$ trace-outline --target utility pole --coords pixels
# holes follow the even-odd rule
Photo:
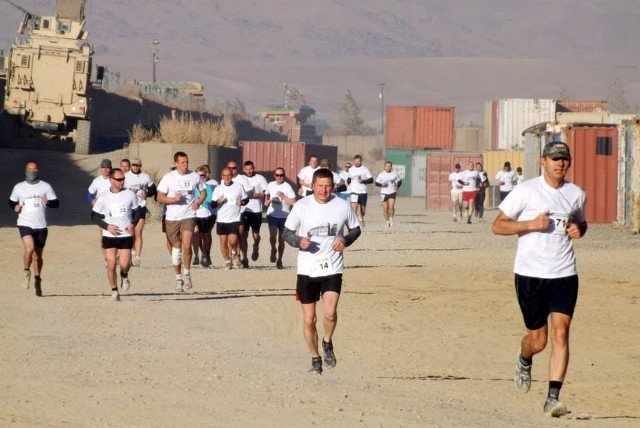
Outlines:
[[[153,39],[151,43],[152,55],[152,57],[153,83],[156,83],[156,64],[158,63],[159,59],[157,53],[159,49],[159,43],[160,43],[158,39]]]
[[[385,126],[384,119],[384,91],[385,83],[379,83],[378,86],[380,87],[379,96],[381,104],[381,135],[385,136],[384,135],[384,130]]]

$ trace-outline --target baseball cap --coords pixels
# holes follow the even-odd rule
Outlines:
[[[329,166],[329,160],[327,159],[322,159],[320,162],[320,167],[328,168]]]
[[[102,168],[112,168],[112,164],[110,159],[106,159],[106,158],[102,160],[100,166]]]
[[[134,158],[131,160],[131,164],[142,165],[141,161],[142,160],[138,158]]]
[[[462,166],[458,163],[456,163],[454,167],[457,169],[460,169],[461,167]]]
[[[545,145],[544,147],[542,157],[548,157],[552,159],[565,158],[571,160],[571,156],[569,147],[566,143],[560,142],[553,142]]]

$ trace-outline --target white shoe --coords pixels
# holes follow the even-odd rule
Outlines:
[[[120,299],[120,295],[118,291],[119,290],[112,290],[111,295],[111,300],[114,301],[119,301]]]
[[[192,283],[190,273],[188,273],[182,275],[183,285],[184,289],[191,289],[192,287]]]
[[[563,416],[569,413],[569,412],[566,406],[556,398],[548,397],[544,405],[543,410],[546,415],[552,417],[558,417]]]
[[[390,218],[389,222],[390,226],[391,227],[395,226],[393,218]]]
[[[176,278],[176,291],[181,292],[183,292],[183,279],[181,278]]]
[[[132,266],[136,267],[140,267],[141,265],[141,258],[138,256],[136,255],[132,257]]]
[[[386,228],[390,228],[391,226],[390,221],[386,221]]]
[[[24,277],[23,282],[22,284],[23,288],[28,289],[30,288],[31,272],[30,270],[24,270]]]
[[[130,282],[127,276],[126,278],[121,278],[121,288],[124,292],[125,291],[129,290],[130,286]]]
[[[229,260],[225,262],[225,270],[231,270],[232,266],[231,261]]]

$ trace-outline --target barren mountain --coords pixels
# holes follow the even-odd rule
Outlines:
[[[202,80],[209,102],[239,99],[253,112],[267,104],[281,102],[284,82],[298,89],[321,118],[335,123],[345,92],[350,88],[367,121],[379,121],[381,109],[378,84],[385,82],[384,99],[386,105],[444,105],[457,107],[457,123],[482,123],[484,100],[506,97],[557,98],[563,88],[571,97],[605,99],[612,80],[620,78],[630,105],[640,104],[640,76],[635,42],[639,37],[640,2],[633,0],[439,0],[324,0],[299,2],[240,0],[136,0],[87,1],[89,39],[95,48],[95,64],[105,65],[128,79],[151,80],[151,40],[159,39],[158,80]],[[0,3],[0,44],[9,47],[22,14],[10,5]],[[54,14],[55,0],[24,0],[19,4],[35,14]]]

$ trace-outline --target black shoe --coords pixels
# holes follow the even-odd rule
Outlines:
[[[254,243],[253,246],[253,250],[251,256],[252,261],[257,261],[259,257],[259,248],[258,244]]]
[[[34,282],[35,294],[36,296],[41,297],[42,295],[41,283],[41,279],[40,277],[36,277]]]
[[[242,258],[242,264],[243,268],[249,268],[249,263],[248,258],[244,258],[243,260]]]
[[[472,222],[471,223],[471,218],[469,218],[471,217],[467,218],[467,224],[471,224]]]
[[[275,263],[276,261],[276,253],[277,251],[272,249],[271,252],[270,257],[270,261],[271,263]]]
[[[325,354],[324,359],[324,363],[329,367],[335,367],[335,366],[337,362],[335,355],[333,351],[333,346],[332,342],[325,342],[323,338],[322,345]]]
[[[283,264],[281,260],[278,260],[276,264],[277,269],[284,269]]]
[[[320,357],[313,357],[312,360],[312,366],[309,372],[317,373],[318,374],[322,374],[323,369],[322,366],[322,358]]]

